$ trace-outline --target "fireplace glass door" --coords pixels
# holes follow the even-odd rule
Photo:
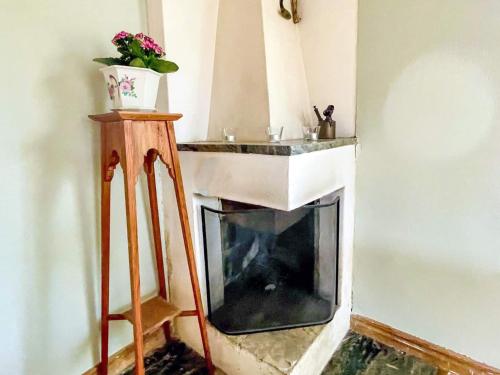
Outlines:
[[[240,334],[305,326],[325,323],[331,320],[338,303],[339,218],[340,204],[338,196],[330,196],[291,211],[284,211],[223,200],[221,211],[202,206],[202,214],[208,301],[208,318],[213,325],[226,334]]]

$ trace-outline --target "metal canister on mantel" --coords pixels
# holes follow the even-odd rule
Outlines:
[[[336,122],[332,119],[332,115],[334,111],[334,105],[330,105],[323,111],[324,119],[320,115],[318,108],[314,105],[314,111],[318,119],[318,125],[320,128],[319,135],[319,139],[336,139]]]

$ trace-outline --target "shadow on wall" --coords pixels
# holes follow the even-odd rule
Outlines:
[[[24,352],[27,357],[24,374],[47,373],[59,361],[55,354],[66,355],[85,353],[91,346],[93,358],[98,358],[98,336],[92,335],[81,343],[81,348],[71,348],[71,354],[54,347],[54,335],[63,335],[73,329],[67,325],[71,318],[71,310],[78,306],[82,296],[78,293],[84,286],[88,332],[97,332],[97,298],[98,250],[96,238],[99,232],[99,167],[98,128],[86,119],[87,113],[82,113],[82,105],[92,98],[90,111],[103,110],[104,92],[96,83],[101,81],[100,74],[93,64],[82,64],[88,57],[74,54],[61,56],[53,61],[65,63],[47,71],[51,74],[43,77],[41,81],[34,84],[36,96],[46,101],[45,117],[39,120],[49,124],[49,130],[24,146],[25,156],[33,170],[27,171],[34,182],[26,186],[25,196],[32,199],[31,206],[25,215],[25,222],[34,223],[33,227],[25,227],[25,237],[31,240],[28,263],[33,265],[31,278],[37,289],[26,295],[26,310],[24,340]],[[84,280],[78,278],[82,266]],[[47,369],[39,368],[42,363]]]

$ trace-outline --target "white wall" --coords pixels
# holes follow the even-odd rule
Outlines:
[[[0,14],[0,33],[3,37],[0,65],[2,73],[0,94],[2,135],[0,139],[0,169],[3,173],[0,188],[0,236],[2,243],[0,252],[2,349],[0,353],[3,374],[79,374],[99,361],[99,309],[100,301],[99,262],[99,155],[97,126],[87,119],[87,115],[104,111],[105,89],[98,65],[90,59],[115,53],[110,41],[114,34],[122,29],[138,32],[146,29],[145,7],[142,1],[37,1],[17,0],[2,2]],[[125,307],[130,300],[122,171],[119,167],[113,182],[111,306],[114,310]],[[145,206],[146,191],[143,180],[138,196],[138,207],[140,232],[142,289],[145,295],[154,291],[154,276]],[[130,324],[113,322],[111,332],[111,352],[132,341]]]
[[[330,104],[335,104],[335,112],[333,117],[337,123],[337,137],[350,137],[355,135],[356,101],[356,54],[357,32],[357,0],[304,0],[299,2],[302,20],[299,24],[299,29],[305,68],[311,105],[317,105],[321,112]],[[318,121],[314,118],[314,123]]]
[[[500,334],[500,219],[500,112],[500,70],[499,27],[500,1],[448,0],[439,1],[361,0],[359,9],[358,132],[362,146],[358,161],[358,172],[354,278],[354,312],[368,316],[425,339],[500,368],[498,341]]]

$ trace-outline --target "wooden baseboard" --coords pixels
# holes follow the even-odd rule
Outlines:
[[[108,370],[108,375],[117,375],[133,365],[135,360],[133,342],[109,357]],[[144,353],[147,354],[160,347],[164,346],[166,342],[163,330],[160,328],[144,336]],[[97,365],[82,374],[83,375],[99,375],[98,366]]]
[[[351,329],[356,332],[371,338],[381,343],[399,350],[432,364],[440,369],[440,374],[480,375],[500,375],[500,370],[474,360],[468,357],[459,354],[406,333],[393,328],[384,324],[362,316],[356,315],[351,315]]]

